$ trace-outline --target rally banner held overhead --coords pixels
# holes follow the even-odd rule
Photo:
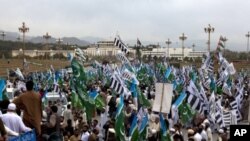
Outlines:
[[[170,109],[172,101],[173,89],[173,84],[165,83],[156,83],[155,86],[156,91],[155,94],[155,100],[153,106],[153,111],[157,112],[166,113],[170,113]]]

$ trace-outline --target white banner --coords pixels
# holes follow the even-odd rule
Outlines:
[[[156,89],[155,96],[155,100],[153,106],[153,111],[157,112],[166,113],[170,113],[171,104],[173,92],[173,84],[165,83],[156,83],[155,86],[155,91]]]

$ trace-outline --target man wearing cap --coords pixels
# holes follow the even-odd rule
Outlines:
[[[218,134],[218,136],[217,141],[222,141],[222,137],[224,133],[223,129],[219,129]]]
[[[2,115],[1,118],[4,124],[9,128],[14,131],[18,133],[27,132],[31,130],[30,128],[25,126],[20,116],[19,116],[15,113],[16,107],[17,106],[13,103],[10,103],[8,106],[8,110],[7,110],[8,112],[7,113]]]

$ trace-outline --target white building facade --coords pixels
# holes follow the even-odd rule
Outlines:
[[[182,49],[183,48],[153,48],[151,51],[145,50],[142,51],[142,56],[147,56],[151,55],[151,57],[155,57],[153,56],[160,57],[164,57],[177,58],[181,59],[186,57],[202,57],[203,54],[206,54],[206,51],[194,51],[190,48],[184,48],[184,54],[183,56]]]
[[[118,47],[114,46],[114,41],[98,41],[100,42],[97,42],[97,44],[90,45],[86,50],[83,51],[88,55],[93,56],[114,56],[119,52],[122,50]],[[130,48],[129,47],[129,52],[131,53],[135,53],[135,50],[134,50]]]

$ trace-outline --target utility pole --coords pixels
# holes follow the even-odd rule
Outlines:
[[[172,42],[171,42],[169,38],[168,39],[165,43],[167,44],[168,50],[168,59],[170,57],[169,46]]]
[[[17,28],[19,29],[19,33],[20,31],[23,35],[23,60],[25,56],[25,33],[29,31],[29,29],[25,24],[25,22],[23,22],[21,27]]]
[[[48,41],[51,37],[48,33],[47,31],[45,35],[43,35],[44,40],[45,38],[46,47],[48,50]]]
[[[247,39],[247,62],[249,58],[248,59],[249,53],[249,41],[250,33],[249,31],[246,35]]]
[[[207,28],[206,26],[204,29],[205,33],[208,33],[208,43],[207,41],[208,47],[208,51],[210,54],[210,33],[213,33],[215,29],[214,27],[211,27],[210,23]]]
[[[225,56],[226,43],[226,41],[227,41],[229,40],[225,37],[224,36],[222,40],[224,44],[223,55]]]
[[[192,46],[193,50],[191,51],[195,51],[195,44],[193,42]]]
[[[184,42],[187,38],[187,37],[183,32],[179,37],[179,38],[182,42],[182,56],[184,60]]]
[[[58,45],[58,48],[60,48],[61,44],[63,41],[61,38],[58,38],[56,41]]]
[[[4,40],[4,36],[5,38],[6,34],[4,31],[0,34],[2,37],[3,42]]]

